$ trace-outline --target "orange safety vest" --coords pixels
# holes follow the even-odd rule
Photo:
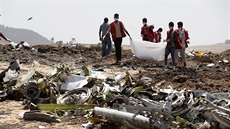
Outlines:
[[[179,31],[177,28],[174,32],[175,36],[175,41],[176,49],[181,49],[182,47],[182,41],[180,39],[179,35]],[[189,39],[188,32],[187,30],[183,31],[185,32],[185,41],[184,41],[187,49],[188,45],[186,41]]]
[[[141,33],[143,36],[143,41],[145,37],[144,36],[144,35],[148,37],[146,38],[148,38],[150,42],[153,42],[153,35],[152,35],[150,30],[150,26],[146,24],[145,28],[144,25],[141,29]]]
[[[155,39],[155,43],[159,43],[161,40],[161,34],[160,34],[156,31],[154,31],[154,37],[153,38]]]
[[[113,41],[114,40],[116,40],[116,31],[115,26],[113,21],[110,25],[111,29],[111,33]],[[117,22],[119,23],[121,32],[122,38],[127,36],[126,35],[124,32],[123,23],[120,21]]]

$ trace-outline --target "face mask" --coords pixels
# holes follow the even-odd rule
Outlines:
[[[148,23],[144,22],[143,21],[143,25],[146,25]]]
[[[114,18],[114,21],[118,21],[119,18]]]
[[[182,30],[182,28],[177,28],[180,30]]]
[[[174,29],[172,28],[174,27],[169,27],[170,30]]]

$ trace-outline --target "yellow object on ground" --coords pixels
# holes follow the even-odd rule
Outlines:
[[[202,56],[206,53],[201,51],[200,51],[196,51],[195,54],[197,56]]]

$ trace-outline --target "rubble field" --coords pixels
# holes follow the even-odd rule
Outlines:
[[[222,125],[219,119],[208,119],[208,115],[206,115],[209,110],[217,110],[215,106],[223,106],[217,101],[213,101],[219,97],[206,97],[218,93],[222,93],[229,94],[230,90],[230,49],[217,54],[210,52],[203,53],[195,52],[188,53],[187,58],[188,68],[179,67],[175,69],[172,68],[164,69],[163,62],[150,61],[136,58],[129,49],[122,50],[122,60],[120,64],[115,64],[115,52],[113,48],[111,52],[106,58],[101,58],[101,45],[91,45],[87,47],[79,45],[75,48],[71,48],[66,46],[60,47],[45,45],[35,45],[33,50],[28,50],[24,49],[14,50],[10,49],[8,45],[0,45],[0,68],[1,72],[8,68],[11,62],[17,59],[20,61],[20,68],[19,77],[28,72],[33,65],[32,65],[35,60],[41,65],[35,69],[36,73],[41,78],[46,77],[48,73],[52,72],[55,68],[59,67],[68,74],[73,72],[77,73],[86,67],[85,77],[87,70],[98,71],[102,73],[107,78],[105,82],[111,86],[119,86],[119,91],[106,92],[107,98],[99,101],[98,97],[94,101],[94,93],[91,89],[90,93],[91,97],[81,103],[79,102],[69,103],[63,100],[58,103],[63,104],[93,104],[95,113],[100,116],[100,111],[104,109],[95,108],[97,107],[111,109],[119,109],[124,108],[131,113],[137,114],[132,107],[146,107],[145,113],[137,113],[149,119],[149,127],[142,126],[142,128],[198,128],[228,128],[226,124]],[[46,97],[54,101],[48,100],[43,100],[47,94],[40,92],[38,96],[33,96],[25,95],[24,88],[34,83],[38,84],[39,81],[34,82],[26,82],[23,90],[17,94],[13,93],[9,97],[9,86],[5,82],[1,87],[1,91],[7,92],[7,98],[1,98],[0,119],[0,129],[19,128],[29,129],[46,128],[55,128],[59,129],[66,128],[72,129],[85,128],[81,126],[89,121],[84,115],[76,115],[76,111],[72,111],[74,115],[63,115],[66,117],[61,117],[61,122],[43,122],[39,120],[28,121],[19,117],[21,112],[29,111],[41,104],[53,103],[57,96],[56,92],[54,93],[55,99],[50,96]],[[104,116],[99,120],[99,117],[92,117],[90,121],[97,121],[93,124],[90,123],[91,128],[109,129],[122,128],[141,128],[139,125],[132,126],[112,119]],[[184,115],[191,113],[190,111],[202,105],[207,98],[209,99],[204,104],[209,104],[209,100],[216,105],[206,109],[204,113],[197,114],[197,118],[188,121],[189,116]],[[162,103],[161,108],[165,110],[170,108],[169,115],[167,111],[156,111],[163,115],[168,120],[157,119],[157,115],[153,113],[146,113],[152,108],[148,104],[152,105],[155,110],[157,104],[159,107],[161,104],[152,102],[152,100]],[[189,94],[194,91],[201,91],[208,94],[204,96],[195,97],[197,92],[193,93],[194,102],[192,107],[188,108]],[[184,97],[183,106],[177,103],[173,107],[173,102],[179,98],[179,93],[187,94],[182,97]],[[92,88],[89,83],[81,89],[81,93]],[[186,107],[186,112],[175,113],[180,107]],[[93,83],[100,85],[102,89],[103,81],[94,80]],[[55,90],[60,82],[52,79],[55,83]],[[229,113],[225,123],[230,124]],[[229,110],[230,101],[226,101],[229,102],[224,108]],[[38,77],[33,77],[28,80],[39,80]],[[131,107],[122,107],[122,105],[127,105]],[[170,95],[175,94],[170,100]],[[58,111],[58,116],[63,116]],[[170,92],[163,89],[171,89]],[[63,99],[65,93],[61,93]],[[119,76],[123,77],[119,81]],[[170,102],[170,106],[167,106],[168,102]],[[93,113],[88,113],[89,117]],[[226,99],[230,100],[229,95]],[[68,109],[67,113],[72,112]],[[98,90],[96,96],[99,96]],[[163,125],[159,125],[159,121]],[[171,58],[168,62],[171,63]],[[46,81],[47,85],[50,83]],[[111,93],[112,98],[109,97]],[[40,98],[43,98],[41,102]],[[82,101],[81,95],[80,100]],[[200,98],[202,98],[202,103]]]

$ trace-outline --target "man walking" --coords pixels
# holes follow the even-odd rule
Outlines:
[[[109,54],[111,50],[111,40],[109,32],[108,34],[107,32],[110,26],[108,23],[108,19],[106,16],[104,19],[104,23],[100,25],[99,32],[99,38],[101,42],[102,40],[102,58],[103,58],[108,55],[109,55]]]
[[[169,30],[167,32],[167,39],[165,40],[167,43],[165,50],[164,65],[165,65],[164,68],[167,68],[168,62],[168,56],[171,52],[171,54],[173,69],[175,69],[175,56],[174,58],[175,52],[175,46],[174,39],[175,41],[174,31],[173,26],[174,28],[174,24],[175,23],[171,22],[169,24]]]
[[[110,27],[106,34],[108,34],[110,32],[112,36],[113,41],[115,45],[116,59],[116,64],[118,64],[121,60],[121,52],[122,38],[126,37],[126,33],[130,38],[130,35],[126,29],[125,28],[123,23],[121,22],[123,21],[119,21],[119,14],[115,13],[117,14],[114,14],[114,22],[110,23]]]
[[[186,55],[185,50],[188,46],[189,42],[189,36],[188,31],[183,28],[183,22],[178,22],[177,25],[178,25],[178,29],[176,31],[175,29],[176,38],[175,36],[176,40],[176,44],[175,57],[175,62],[177,66],[178,60],[178,54],[179,52],[182,59],[182,62],[185,68],[187,67],[186,59]]]

